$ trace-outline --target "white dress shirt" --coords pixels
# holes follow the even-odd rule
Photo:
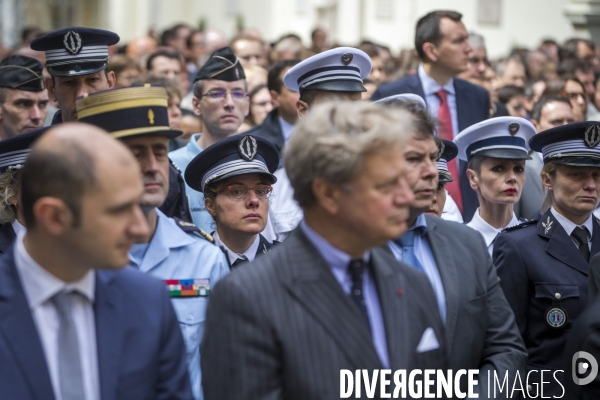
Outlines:
[[[459,209],[456,203],[448,192],[446,190],[446,201],[443,208],[441,218],[445,220],[453,221],[458,222],[462,224],[464,221],[461,214]]]
[[[32,315],[44,353],[54,393],[56,400],[62,400],[59,373],[58,335],[60,319],[56,308],[51,300],[54,295],[62,291],[75,291],[82,295],[73,297],[73,319],[77,328],[82,370],[83,384],[87,400],[100,400],[99,374],[96,339],[95,318],[93,307],[95,287],[95,273],[91,270],[81,279],[75,282],[67,283],[54,276],[34,261],[27,252],[23,243],[23,234],[19,234],[15,243],[15,263]]]
[[[579,249],[579,243],[571,235],[573,231],[576,227],[586,227],[589,233],[588,236],[588,246],[591,252],[591,242],[593,231],[593,224],[592,215],[590,215],[586,221],[582,225],[578,225],[568,219],[562,215],[556,210],[551,206],[551,212],[552,214],[563,228],[572,240],[575,246]]]
[[[417,72],[420,79],[425,96],[425,99],[429,113],[436,118],[438,117],[438,111],[440,104],[440,100],[436,93],[440,90],[444,89],[447,93],[447,99],[452,121],[453,137],[456,137],[459,133],[457,110],[457,103],[453,77],[447,83],[442,86],[439,84],[429,76],[425,72],[422,64],[420,64]],[[439,136],[437,132],[435,136]]]
[[[239,259],[244,259],[244,256],[248,261],[252,262],[256,255],[260,242],[260,235],[256,235],[255,239],[248,249],[243,253],[237,253],[228,248],[226,244],[223,243],[218,234],[218,232],[214,231],[213,238],[217,246],[221,246],[225,249],[230,265],[233,265],[234,262]]]
[[[520,222],[516,216],[514,212],[513,213],[512,218],[508,225],[502,228],[497,229],[492,226],[485,221],[480,217],[479,212],[480,208],[477,208],[472,220],[466,225],[478,231],[483,237],[489,253],[491,258],[492,256],[494,243],[497,236],[502,230],[512,226],[518,225]]]
[[[15,219],[11,224],[15,233],[18,237],[18,235],[24,233],[26,229],[24,226]]]

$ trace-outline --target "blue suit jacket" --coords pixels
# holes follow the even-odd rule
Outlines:
[[[458,124],[459,131],[462,131],[472,125],[489,118],[490,108],[490,97],[488,91],[478,86],[454,77],[454,85],[456,93]],[[419,95],[425,99],[423,88],[417,73],[403,78],[399,80],[385,84],[378,88],[371,98],[373,101],[390,96],[403,93],[411,93]],[[477,196],[474,190],[471,189],[468,179],[466,175],[467,163],[463,161],[459,161],[461,190],[463,202],[463,220],[470,221],[475,211],[479,205]],[[459,133],[455,131],[455,135]]]
[[[184,342],[164,284],[159,280],[130,268],[119,271],[97,271],[94,308],[98,353],[100,392],[102,400],[135,399],[193,399],[186,366]],[[54,400],[54,395],[44,353],[14,261],[12,249],[0,259],[0,396],[7,399],[34,400]]]

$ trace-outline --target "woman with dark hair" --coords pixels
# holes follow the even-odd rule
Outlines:
[[[222,140],[204,150],[193,159],[185,170],[185,179],[190,187],[203,193],[206,208],[215,220],[216,230],[213,234],[215,241],[224,251],[231,266],[235,267],[244,261],[253,261],[256,256],[268,252],[272,245],[261,234],[267,223],[269,207],[269,198],[272,192],[272,184],[276,182],[276,178],[273,174],[278,167],[279,153],[273,144],[262,138],[249,135],[239,135]]]
[[[508,117],[498,117],[483,121],[468,128],[460,133],[454,140],[459,149],[459,159],[468,162],[468,168],[466,172],[471,188],[476,191],[480,205],[472,219],[467,225],[481,233],[491,257],[495,239],[502,230],[510,226],[520,224],[513,210],[515,204],[519,200],[525,179],[525,160],[530,158],[528,154],[529,150],[528,141],[536,132],[534,126],[528,121],[522,118]]]
[[[244,132],[257,125],[261,125],[269,112],[273,110],[273,105],[270,93],[266,85],[264,84],[260,84],[254,88],[248,93],[249,105],[249,111],[243,123],[238,131],[240,133]]]
[[[501,233],[496,240],[493,256],[505,295],[514,312],[517,324],[528,351],[527,375],[530,382],[544,382],[544,395],[550,397],[563,397],[565,382],[572,376],[564,374],[563,353],[569,331],[588,302],[588,264],[591,257],[600,251],[600,225],[592,213],[598,204],[600,193],[600,125],[596,122],[582,122],[559,126],[534,135],[529,142],[532,150],[542,153],[544,165],[541,175],[543,185],[547,192],[540,220],[531,221]],[[545,380],[539,372],[543,370],[547,371]],[[568,395],[564,398],[574,398]]]

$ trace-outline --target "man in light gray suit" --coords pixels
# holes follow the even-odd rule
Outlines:
[[[514,211],[517,217],[529,219],[538,218],[541,216],[540,212],[545,196],[541,180],[540,173],[543,167],[543,162],[541,154],[532,150],[529,154],[532,160],[526,160],[525,167],[526,179],[519,202],[515,204]],[[538,133],[545,130],[561,125],[574,122],[574,117],[572,107],[568,99],[560,95],[548,95],[541,98],[534,106],[532,110],[531,121]]]
[[[386,103],[388,107],[410,111],[413,118],[411,129],[412,136],[404,148],[408,183],[415,195],[410,207],[409,229],[405,234],[389,242],[389,247],[398,260],[402,261],[425,273],[433,286],[442,319],[445,323],[445,333],[449,368],[455,371],[461,369],[479,369],[479,380],[475,391],[479,398],[488,398],[488,371],[493,380],[495,372],[501,382],[507,373],[511,387],[517,371],[523,371],[527,354],[512,311],[505,298],[497,274],[480,233],[464,225],[425,214],[431,207],[438,183],[438,167],[436,163],[439,150],[433,136],[435,121],[421,104],[411,100],[398,99]],[[507,398],[510,394],[506,390],[501,394],[498,388],[496,398]],[[464,392],[468,383],[464,378],[460,385]],[[490,398],[494,398],[494,388],[490,388]]]
[[[410,116],[406,113],[362,103],[343,102],[322,104],[311,110],[300,122],[288,143],[285,155],[285,166],[297,200],[304,212],[304,220],[283,244],[274,247],[271,252],[227,276],[215,286],[208,307],[205,332],[201,348],[205,400],[308,399],[340,399],[341,370],[367,369],[371,377],[374,370],[383,368],[411,370],[416,369],[446,369],[443,329],[434,294],[426,276],[398,262],[380,246],[405,232],[409,205],[413,197],[404,177],[405,163],[402,156]]]

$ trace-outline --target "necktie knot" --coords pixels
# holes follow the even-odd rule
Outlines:
[[[588,233],[589,233],[586,227],[581,227],[577,226],[573,231],[571,235],[571,236],[575,238],[580,245],[586,244],[587,246],[588,240]]]
[[[61,317],[65,317],[70,318],[73,305],[73,300],[77,293],[75,292],[71,292],[61,291],[53,296],[51,300],[52,301]]]
[[[422,236],[423,234],[422,230],[420,228],[416,228],[407,231],[399,238],[395,241],[402,247],[414,247],[414,241],[416,236]]]
[[[446,103],[447,99],[447,94],[446,90],[442,89],[440,89],[440,90],[436,92],[436,94],[439,98],[442,103]]]

